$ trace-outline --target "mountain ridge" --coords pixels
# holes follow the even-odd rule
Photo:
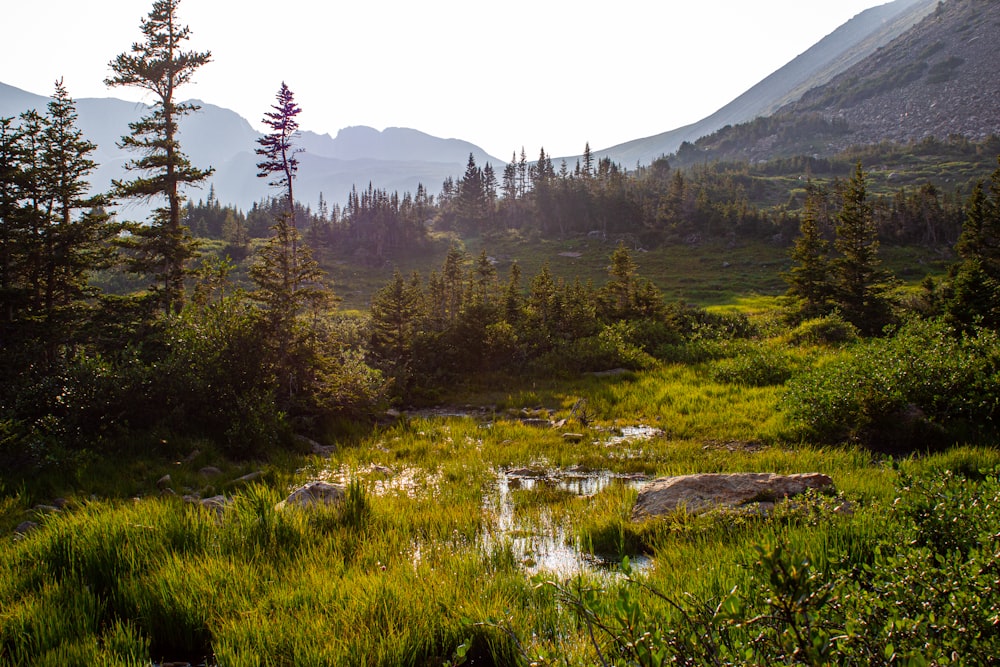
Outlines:
[[[700,121],[656,135],[634,140],[596,151],[595,155],[626,165],[639,163],[648,164],[660,157],[676,152],[684,142],[692,142],[727,126],[749,121],[761,116],[766,116],[818,85],[825,83],[847,68],[869,56],[894,38],[910,29],[934,9],[938,0],[897,0],[863,11],[839,27],[807,50],[720,109]]]
[[[809,90],[800,99],[779,109],[775,114],[740,125],[727,127],[683,146],[669,160],[678,167],[710,160],[764,162],[775,158],[805,155],[820,159],[853,147],[888,142],[903,144],[934,139],[941,141],[962,138],[978,142],[1000,133],[1000,83],[994,74],[1000,67],[1000,52],[994,46],[1000,38],[1000,3],[987,0],[950,0],[939,3],[920,23],[821,86]]]
[[[352,187],[365,188],[369,185],[390,191],[415,191],[420,183],[434,192],[445,179],[463,173],[471,153],[480,165],[490,162],[499,166],[505,163],[468,141],[439,138],[410,128],[387,128],[381,131],[367,126],[353,126],[339,131],[336,137],[303,130],[298,145],[305,149],[297,187],[302,204],[316,203],[321,193],[327,202],[344,204]],[[218,199],[245,209],[273,193],[264,180],[256,177],[257,140],[262,134],[237,112],[197,99],[191,99],[200,108],[198,112],[184,117],[179,124],[182,149],[198,167],[214,167],[216,171],[203,188],[214,187]],[[107,97],[75,99],[78,115],[78,125],[86,138],[98,145],[92,157],[99,165],[90,178],[94,190],[108,189],[112,180],[125,177],[124,163],[133,156],[117,147],[121,137],[128,132],[128,123],[138,119],[149,107],[144,104]],[[0,117],[16,116],[29,109],[44,110],[50,98],[0,82]],[[131,212],[146,210],[141,204],[125,207]],[[195,190],[188,195],[197,198]]]

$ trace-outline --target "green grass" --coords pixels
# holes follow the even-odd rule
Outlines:
[[[775,340],[720,347],[708,360],[616,376],[553,380],[518,389],[487,388],[471,400],[493,407],[488,419],[412,417],[344,442],[332,459],[286,455],[265,464],[228,465],[207,444],[190,462],[182,459],[198,443],[166,443],[142,456],[117,460],[118,473],[104,461],[62,481],[70,509],[44,518],[38,531],[0,543],[0,663],[140,665],[151,661],[208,659],[218,665],[443,665],[465,651],[480,664],[519,664],[550,657],[568,664],[595,664],[595,646],[565,597],[574,585],[603,588],[602,600],[630,594],[623,580],[588,570],[577,583],[532,577],[494,510],[498,471],[517,467],[669,475],[702,472],[824,472],[834,478],[836,491],[764,517],[744,515],[678,516],[639,524],[630,519],[636,488],[619,480],[586,498],[544,483],[509,493],[514,529],[531,533],[559,525],[584,551],[609,557],[651,555],[654,563],[640,577],[670,600],[723,600],[735,589],[751,605],[764,605],[756,545],[809,554],[819,570],[872,561],[876,544],[892,543],[904,526],[894,509],[904,481],[952,469],[973,478],[1000,466],[1000,451],[958,446],[941,453],[892,461],[855,446],[820,447],[800,440],[781,408],[782,382],[746,383],[756,361],[732,368],[765,348],[781,354],[792,374],[842,352],[835,349],[786,346]],[[293,486],[316,477],[352,483],[348,502],[329,509],[276,511],[275,506]],[[219,513],[158,492],[154,481],[169,471],[176,487],[230,496],[232,503]],[[40,492],[25,489],[3,496],[3,525],[15,525]],[[676,619],[676,610],[655,596],[642,598],[643,619]],[[770,299],[754,296],[729,307],[766,321]],[[652,437],[629,442],[613,441],[620,428],[640,425],[658,429]],[[521,423],[522,409],[567,422],[561,429]],[[257,467],[267,474],[247,485],[232,481]],[[208,480],[197,471],[216,464],[223,473]],[[852,512],[832,511],[846,501]]]

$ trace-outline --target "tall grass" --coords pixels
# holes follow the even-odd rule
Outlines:
[[[662,596],[639,594],[635,613],[670,624],[684,621],[668,600],[718,604],[737,590],[752,609],[765,609],[767,594],[760,584],[761,553],[778,545],[808,558],[819,573],[876,562],[878,545],[899,543],[909,527],[895,502],[909,480],[952,470],[977,483],[1000,465],[1000,453],[990,448],[956,447],[935,455],[888,459],[856,446],[815,446],[785,438],[793,430],[781,409],[782,382],[746,382],[768,358],[751,358],[757,343],[725,350],[695,364],[668,364],[647,372],[555,382],[491,397],[497,409],[486,418],[413,418],[376,429],[370,436],[345,444],[332,459],[287,459],[272,464],[262,483],[248,485],[198,479],[195,465],[174,466],[178,482],[226,492],[231,502],[219,512],[172,497],[72,502],[72,510],[48,516],[39,529],[0,546],[0,663],[15,665],[137,665],[176,659],[201,660],[220,665],[431,665],[473,656],[479,664],[555,663],[596,664],[598,649],[574,607],[582,598],[632,601],[625,580],[584,570],[574,581],[558,581],[544,571],[532,580],[496,517],[497,473],[514,467],[644,473],[651,476],[711,472],[823,472],[833,477],[837,496],[810,498],[766,516],[742,514],[683,515],[638,524],[630,519],[636,486],[617,482],[586,498],[541,483],[509,494],[515,525],[532,531],[556,524],[587,551],[609,557],[652,555],[654,565],[638,577]],[[346,502],[327,508],[276,510],[277,503],[298,483],[317,476],[349,484]],[[791,373],[837,351],[789,348],[780,352]],[[551,420],[567,420],[561,429],[518,421],[520,408],[543,408]],[[618,428],[642,424],[659,429],[649,439],[614,441]],[[3,506],[8,525],[24,511],[25,500],[12,494]],[[142,476],[152,483],[165,464],[153,462]],[[244,472],[230,467],[222,480]]]

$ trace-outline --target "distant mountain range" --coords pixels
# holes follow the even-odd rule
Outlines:
[[[296,187],[302,203],[316,206],[321,192],[328,203],[345,202],[352,187],[367,188],[369,184],[390,191],[415,192],[421,182],[433,195],[438,192],[444,179],[463,174],[471,153],[480,166],[490,162],[501,171],[505,162],[489,155],[475,144],[455,139],[442,139],[412,129],[390,128],[380,131],[367,127],[349,127],[340,130],[336,137],[303,131],[297,143],[306,150],[300,157],[300,169]],[[219,201],[236,205],[245,209],[273,192],[262,179],[256,177],[256,140],[261,136],[248,121],[233,111],[194,99],[201,109],[180,122],[182,148],[197,167],[211,166],[216,169],[211,181]],[[92,185],[99,190],[107,188],[113,178],[124,176],[123,164],[131,156],[116,146],[128,130],[128,124],[146,113],[147,106],[111,98],[81,98],[76,101],[80,127],[86,138],[99,146],[93,157],[101,165],[91,178]],[[0,117],[16,116],[28,109],[44,110],[49,98],[0,83]],[[198,192],[189,195],[197,200]]]
[[[685,144],[696,156],[760,160],[804,148],[802,142],[782,144],[789,124],[801,128],[805,118],[836,124],[837,137],[816,136],[806,146],[810,152],[831,151],[846,144],[959,133],[973,137],[1000,130],[1000,48],[1000,0],[897,0],[862,12],[795,59],[709,117],[691,125],[593,152],[629,168],[678,151]],[[446,178],[460,178],[471,153],[479,166],[491,162],[499,173],[506,163],[467,141],[437,138],[412,129],[351,127],[340,130],[336,137],[303,131],[298,144],[304,149],[296,188],[302,203],[315,206],[321,193],[328,203],[344,203],[352,187],[414,193],[420,183],[435,195]],[[195,165],[215,167],[212,183],[219,201],[247,208],[272,192],[256,174],[256,141],[260,134],[236,112],[195,100],[202,110],[182,119],[181,144]],[[129,156],[116,147],[131,122],[145,113],[144,105],[113,99],[77,99],[80,129],[99,147],[94,159],[102,165],[91,181],[97,190],[123,175],[122,164]],[[30,108],[43,109],[49,98],[0,83],[0,116],[15,116]]]

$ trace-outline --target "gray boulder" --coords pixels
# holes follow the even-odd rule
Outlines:
[[[716,508],[731,508],[759,504],[770,503],[801,494],[810,489],[821,491],[833,491],[833,481],[828,475],[817,473],[782,475],[771,473],[733,473],[729,474],[697,474],[660,478],[647,485],[640,491],[632,513],[633,520],[640,520],[672,513],[682,509],[690,513],[699,513]]]
[[[314,506],[325,506],[340,502],[345,497],[345,487],[321,481],[313,481],[302,486],[291,493],[287,498],[276,505],[275,510],[281,510],[289,506],[293,507],[306,508]]]

